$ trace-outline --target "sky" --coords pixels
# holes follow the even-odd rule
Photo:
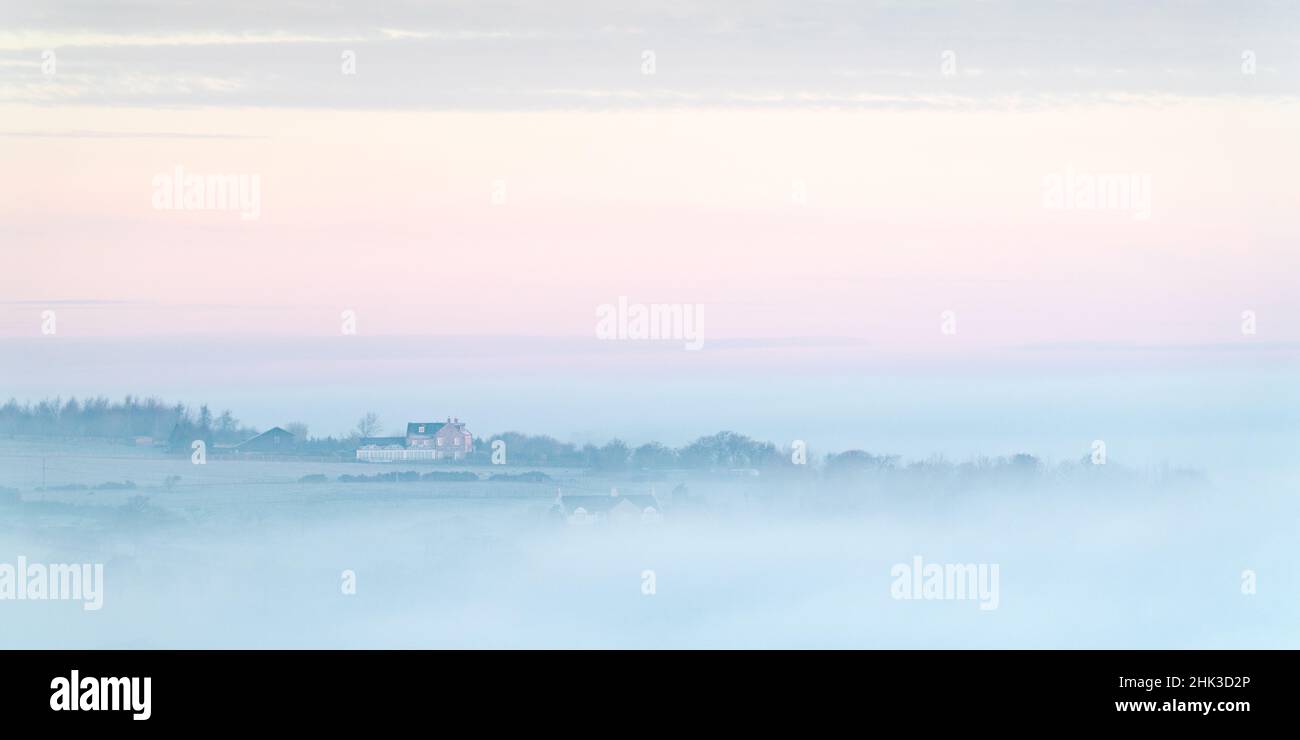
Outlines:
[[[147,2],[4,3],[0,15],[0,396],[163,394],[181,401],[227,403],[260,427],[303,417],[322,433],[343,432],[370,404],[390,418],[448,415],[569,436],[688,437],[730,422],[777,436],[802,419],[833,444],[891,443],[913,433],[907,449],[1029,446],[1042,439],[1044,404],[1088,387],[1107,398],[1092,426],[1136,403],[1151,417],[1175,387],[1225,414],[1245,407],[1236,423],[1284,425],[1297,408],[1291,382],[1300,345],[1298,225],[1300,150],[1300,8],[1285,2],[1050,2],[676,3],[371,3],[306,10],[294,3],[227,2],[196,7]],[[683,341],[601,341],[594,331],[599,310],[619,300],[700,307],[704,348],[684,351]],[[255,209],[159,208],[160,184],[176,172],[257,179]],[[954,404],[986,415],[1018,390],[1026,394],[1025,431],[1004,440],[979,427],[954,443]],[[856,412],[887,407],[893,433],[856,431]],[[1102,202],[1067,196],[1102,180],[1131,189]],[[1198,456],[1148,443],[1149,455]]]

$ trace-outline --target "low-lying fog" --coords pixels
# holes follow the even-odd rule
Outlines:
[[[366,647],[1297,647],[1300,584],[1294,557],[1298,514],[1294,475],[1220,475],[1161,469],[1049,467],[964,483],[951,477],[867,474],[834,481],[815,470],[795,477],[666,474],[662,479],[594,478],[577,471],[551,471],[552,483],[337,483],[337,475],[362,467],[354,464],[211,462],[200,471],[187,462],[101,451],[5,448],[0,486],[19,491],[20,502],[0,504],[0,563],[103,563],[102,608],[88,611],[80,601],[0,600],[0,648]],[[575,525],[548,515],[557,490],[599,496],[613,486],[624,496],[654,490],[664,500],[662,520]],[[906,598],[931,564],[983,566],[984,580],[963,599],[938,583],[930,598]],[[36,491],[42,463],[48,478],[90,484],[85,490]],[[94,483],[129,479],[134,490],[95,489]],[[299,483],[299,476],[325,472],[328,483]],[[684,483],[690,504],[672,491]],[[182,479],[164,486],[173,469]]]

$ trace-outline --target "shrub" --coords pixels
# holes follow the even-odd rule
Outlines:
[[[421,480],[432,481],[456,482],[463,481],[472,481],[476,482],[480,480],[477,474],[467,471],[457,472],[435,471],[433,472],[425,473],[421,476]]]
[[[530,471],[530,472],[515,474],[495,474],[489,477],[489,481],[496,482],[549,482],[553,479],[548,475],[538,471]]]
[[[136,485],[133,481],[127,480],[121,483],[109,481],[99,484],[94,487],[95,490],[132,490],[136,488]]]

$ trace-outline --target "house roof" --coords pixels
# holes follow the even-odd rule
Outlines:
[[[465,423],[458,419],[454,419],[449,421],[439,422],[412,422],[408,423],[406,432],[408,437],[415,436],[431,436],[436,434],[444,427],[448,427],[454,431],[465,432]],[[422,425],[426,431],[423,432],[417,431]]]
[[[264,438],[281,438],[285,437],[292,438],[293,434],[277,426],[240,443],[234,447],[240,447],[247,445]]]

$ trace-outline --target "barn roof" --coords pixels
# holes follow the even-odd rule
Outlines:
[[[285,438],[283,437],[293,438],[293,434],[277,426],[272,428],[245,441],[235,445],[236,448],[251,444],[259,440],[274,438]]]

